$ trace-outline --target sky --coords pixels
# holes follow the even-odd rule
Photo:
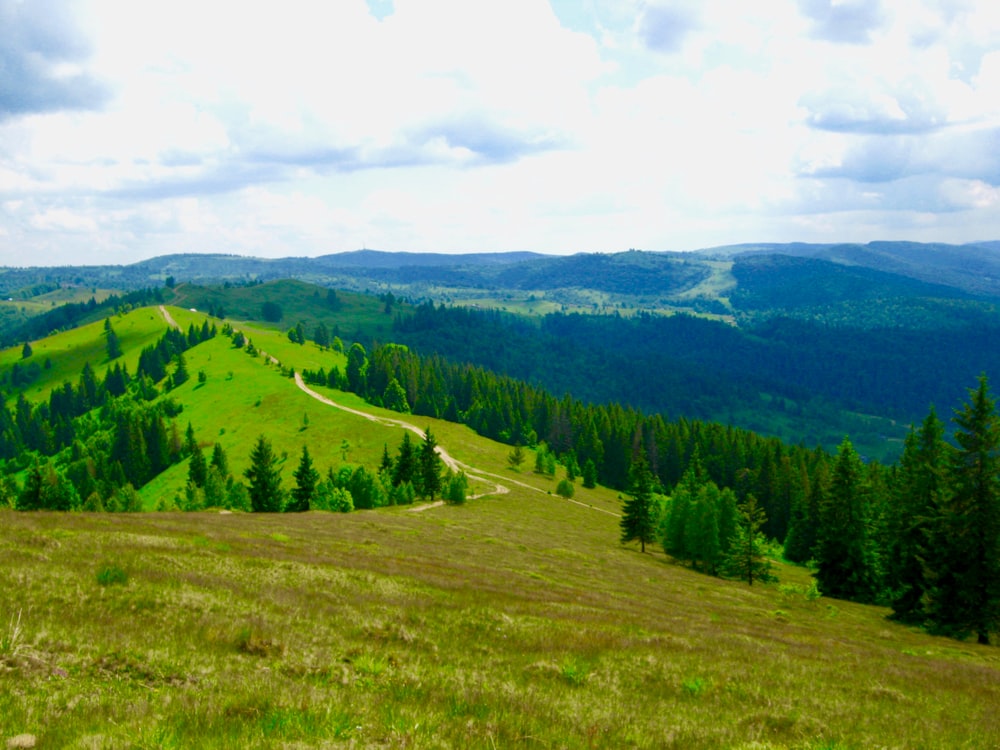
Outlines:
[[[217,252],[266,257],[311,256],[361,249],[457,253],[527,250],[545,253],[672,251],[748,242],[912,240],[956,243],[1000,239],[1000,4],[993,0],[448,0],[286,0],[282,3],[212,0],[0,0],[0,265],[120,264],[170,253]]]

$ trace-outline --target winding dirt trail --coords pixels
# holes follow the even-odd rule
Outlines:
[[[382,425],[398,427],[411,431],[423,440],[426,432],[413,424],[402,420],[378,416],[337,403],[308,387],[304,382],[300,374],[296,372],[294,377],[296,385],[304,392],[322,403]],[[449,469],[454,472],[465,471],[468,479],[494,485],[492,491],[472,496],[468,499],[475,499],[486,494],[506,494],[510,491],[508,487],[486,478],[476,469],[460,462],[453,458],[442,446],[437,445],[435,450]],[[423,510],[443,504],[440,500],[439,502],[418,506],[412,510]]]
[[[481,470],[457,460],[448,453],[442,446],[438,445],[435,450],[449,469],[454,472],[464,471],[468,479],[491,485],[493,489],[471,496],[467,499],[475,499],[491,494],[501,495],[510,493],[510,487],[495,480],[500,480],[543,495],[550,496],[547,491],[520,481]],[[404,420],[382,417],[338,403],[309,388],[297,371],[294,376],[296,385],[308,395],[324,404],[382,425],[397,427],[411,431],[423,441],[425,432],[417,426]],[[561,498],[572,504],[619,518],[620,514],[568,498]],[[163,305],[159,305],[159,310],[167,324],[174,328],[181,328]],[[444,501],[441,500],[413,507],[408,510],[419,512],[442,506]],[[265,359],[277,365],[278,360],[262,352]]]
[[[164,318],[166,322],[170,327],[179,329],[180,327],[170,314],[166,309],[165,305],[160,305],[159,310]]]

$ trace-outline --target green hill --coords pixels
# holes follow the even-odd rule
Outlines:
[[[307,444],[320,470],[347,461],[372,465],[404,435],[400,420],[431,431],[473,479],[471,492],[485,495],[462,505],[393,507],[347,514],[135,513],[0,513],[0,740],[33,735],[37,747],[294,748],[359,747],[610,747],[744,748],[994,747],[1000,734],[1000,667],[993,649],[937,638],[884,619],[888,610],[818,597],[806,569],[778,563],[781,584],[751,587],[698,574],[651,548],[648,554],[618,543],[621,499],[612,490],[577,488],[572,501],[555,496],[556,477],[508,468],[509,447],[475,435],[465,426],[377,409],[349,393],[313,388],[356,414],[321,402],[298,387],[289,372],[345,366],[343,354],[291,342],[282,329],[234,321],[261,354],[252,356],[222,335],[193,346],[183,354],[192,377],[169,392],[201,445],[223,444],[236,477],[246,468],[252,443],[262,432],[274,443],[287,487],[301,446]],[[100,323],[37,344],[52,360],[51,373],[102,360]],[[145,308],[113,320],[129,360],[167,328],[159,309]],[[141,490],[147,508],[184,490],[187,461],[173,466]],[[207,320],[193,305],[165,309],[183,330]],[[278,287],[290,311],[298,287]],[[372,322],[385,314],[372,305]]]
[[[1000,728],[996,707],[999,671],[993,649],[933,638],[884,620],[885,610],[808,597],[805,572],[784,568],[781,587],[751,587],[701,576],[653,555],[617,545],[616,517],[516,485],[537,478],[506,474],[510,494],[417,512],[398,508],[344,515],[92,514],[0,513],[0,737],[35,734],[39,747],[460,747],[841,748],[994,747]],[[614,499],[599,491],[592,498],[596,507],[614,507]],[[501,462],[486,445],[476,444],[484,459]]]

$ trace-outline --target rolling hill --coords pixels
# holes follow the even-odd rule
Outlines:
[[[393,507],[347,514],[135,513],[0,513],[0,738],[33,736],[38,746],[295,747],[473,746],[849,748],[875,745],[992,747],[1000,733],[996,712],[998,669],[993,649],[936,638],[885,619],[887,609],[819,598],[806,569],[780,564],[780,585],[751,587],[698,574],[661,553],[618,544],[621,497],[611,489],[578,487],[571,501],[554,494],[557,477],[510,468],[507,447],[451,422],[412,416],[405,420],[432,429],[439,442],[473,477],[471,493],[484,495],[463,505]],[[221,335],[193,345],[183,354],[192,377],[168,391],[201,448],[223,445],[235,477],[241,476],[256,438],[264,433],[274,445],[286,487],[301,447],[308,446],[320,470],[345,462],[373,465],[403,437],[398,414],[367,404],[355,395],[316,386],[314,390],[360,414],[332,407],[298,388],[290,372],[346,367],[344,353],[291,342],[284,330],[298,317],[361,330],[388,325],[384,301],[342,294],[333,310],[316,288],[285,282],[234,290],[178,287],[179,306],[142,308],[112,317],[129,364],[174,321],[182,330],[213,322],[200,307],[204,303],[249,311],[271,299],[288,315],[277,325],[226,319],[254,343],[256,357]],[[52,361],[25,394],[38,401],[84,360],[103,362],[103,324],[99,322],[34,343],[34,354]],[[147,509],[183,495],[189,468],[183,460],[140,490]],[[0,369],[12,367],[21,353],[15,348],[4,354]]]

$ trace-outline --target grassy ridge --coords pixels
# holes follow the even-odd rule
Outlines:
[[[85,515],[1,514],[0,643],[10,617],[20,612],[20,634],[0,651],[0,738],[30,731],[42,746],[161,747],[754,747],[759,748],[994,747],[1000,732],[997,655],[991,649],[931,638],[885,621],[881,609],[806,597],[803,571],[783,569],[784,588],[753,588],[707,578],[616,543],[616,518],[515,487],[508,496],[417,513],[399,509],[341,515],[257,516],[198,514]]]
[[[47,399],[52,389],[61,386],[67,379],[75,385],[85,364],[89,361],[98,378],[102,378],[108,365],[113,364],[107,357],[103,320],[31,342],[33,355],[25,360],[21,360],[21,346],[0,351],[0,373],[9,371],[16,362],[23,366],[35,361],[41,366],[47,358],[52,366],[48,369],[42,369],[41,375],[25,391],[25,397],[32,401]],[[110,315],[112,325],[120,341],[124,355],[116,361],[127,367],[130,373],[135,373],[141,349],[154,343],[166,332],[167,325],[156,307],[144,307],[122,315]]]

